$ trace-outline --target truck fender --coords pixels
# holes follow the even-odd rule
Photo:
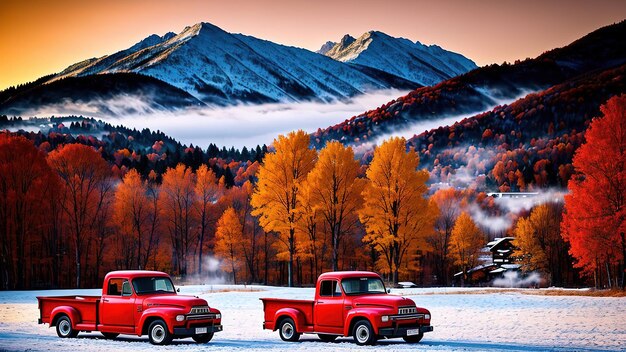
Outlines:
[[[75,328],[76,324],[81,323],[82,321],[80,314],[78,310],[72,307],[68,306],[58,306],[52,310],[50,316],[51,315],[50,326],[55,326],[56,322],[60,315],[67,315],[70,319],[72,324],[72,328]]]
[[[301,311],[293,308],[282,308],[277,311],[275,315],[274,321],[274,325],[273,329],[274,331],[278,329],[278,325],[281,319],[285,317],[290,317],[295,323],[296,327],[296,332],[301,333],[306,323],[304,315]]]
[[[174,320],[176,315],[181,314],[186,314],[179,308],[175,307],[171,307],[157,306],[159,307],[149,308],[143,311],[138,323],[135,328],[137,336],[141,336],[143,333],[144,324],[145,324],[147,320],[157,319],[161,319],[165,322],[170,333],[173,334],[174,332],[174,327],[172,323]]]
[[[367,319],[371,323],[373,328],[375,332],[378,332],[379,320],[378,322],[377,317],[379,316],[378,312],[373,312],[368,310],[356,309],[348,312],[345,319],[344,330],[344,336],[350,336],[352,333],[351,329],[353,324],[358,320],[363,319]]]

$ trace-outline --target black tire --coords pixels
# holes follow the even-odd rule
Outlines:
[[[332,342],[336,340],[338,336],[336,335],[322,334],[318,334],[319,339],[325,342]]]
[[[106,332],[102,332],[102,335],[107,339],[115,339],[118,335],[119,337],[119,333],[112,333]]]
[[[72,328],[72,323],[70,319],[67,315],[63,315],[57,319],[56,324],[56,329],[57,335],[61,338],[74,338],[78,335],[78,331]]]
[[[371,324],[368,320],[359,320],[354,326],[353,331],[353,335],[355,342],[359,345],[371,345],[375,343],[377,339],[373,328]]]
[[[294,342],[298,341],[301,334],[297,332],[295,322],[290,318],[284,318],[280,323],[278,328],[280,337],[283,341]]]
[[[192,338],[193,340],[198,343],[208,343],[213,338],[214,334],[215,333],[208,333],[204,334],[196,335],[192,336]]]
[[[423,332],[420,332],[418,335],[406,336],[403,337],[404,341],[408,343],[419,343],[423,337]]]
[[[149,325],[148,332],[149,339],[152,344],[157,345],[165,345],[169,344],[172,340],[173,336],[169,332],[166,323],[162,320],[159,319],[154,321]]]

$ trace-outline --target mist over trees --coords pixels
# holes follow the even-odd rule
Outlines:
[[[156,132],[115,129],[97,139],[86,132],[104,128],[92,119],[65,124],[57,120],[48,133],[0,132],[0,288],[97,287],[107,271],[117,269],[160,269],[178,277],[202,280],[216,274],[209,261],[217,259],[225,279],[232,282],[289,285],[311,285],[321,272],[332,270],[376,270],[392,283],[408,279],[420,285],[449,285],[455,273],[461,272],[464,284],[488,240],[498,236],[514,236],[521,273],[540,272],[550,285],[580,285],[586,280],[597,287],[622,286],[625,254],[624,225],[625,125],[626,97],[611,98],[601,109],[603,117],[595,118],[560,181],[534,167],[534,180],[524,178],[524,187],[558,185],[569,180],[565,203],[551,202],[507,215],[493,197],[473,188],[442,187],[429,181],[439,169],[421,170],[421,156],[403,138],[388,139],[374,150],[369,163],[360,163],[351,148],[331,141],[318,150],[310,147],[310,137],[301,130],[277,138],[271,148],[263,147],[243,151],[182,146]],[[496,164],[491,172],[503,182],[519,182],[511,162]],[[497,233],[485,226],[480,216],[499,218],[510,216],[510,229]],[[558,147],[555,156],[575,151]],[[15,118],[2,123],[23,123]]]

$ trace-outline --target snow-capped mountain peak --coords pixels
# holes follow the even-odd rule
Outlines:
[[[372,30],[365,33],[356,39],[346,34],[332,49],[327,51],[325,55],[342,62],[360,65],[384,71],[423,85],[431,85],[466,72],[477,67],[472,61],[459,54],[447,51],[438,46],[425,46],[418,41],[414,42],[405,38],[396,38],[379,31]]]

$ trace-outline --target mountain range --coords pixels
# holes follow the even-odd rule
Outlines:
[[[427,46],[404,38],[395,38],[378,31],[368,31],[357,39],[347,34],[337,43],[327,42],[317,52],[339,61],[349,63],[355,66],[362,66],[381,70],[395,75],[419,84],[423,86],[429,86],[459,75],[469,71],[477,67],[473,61],[459,54],[445,50],[436,45]]]
[[[114,75],[132,73],[147,76],[163,83],[166,93],[176,91],[169,97],[183,97],[167,106],[161,104],[164,98],[150,87],[142,88],[140,84],[133,87],[132,91],[124,91],[118,88],[102,96],[109,99],[112,94],[137,96],[150,103],[156,101],[154,108],[176,108],[190,104],[225,105],[244,103],[288,102],[308,100],[328,102],[345,99],[371,91],[390,88],[411,89],[452,77],[477,67],[472,61],[459,54],[452,53],[435,46],[429,47],[403,39],[391,37],[380,32],[368,32],[344,48],[339,42],[325,55],[299,48],[282,45],[250,36],[229,33],[209,23],[198,23],[177,34],[152,35],[129,48],[107,56],[85,60],[72,65],[61,72],[38,81],[37,89],[18,89],[9,94],[0,94],[4,99],[0,101],[0,113],[18,114],[43,103],[86,103],[101,93],[104,86],[116,86],[115,80],[124,80],[129,76]],[[77,84],[74,78],[85,78],[94,85],[93,91],[83,84],[78,84],[81,89],[72,91]],[[356,52],[349,61],[343,56],[332,57],[330,53]],[[62,97],[56,92],[49,92],[54,86],[57,91],[60,86],[65,93]],[[362,43],[358,50],[352,47],[357,43]],[[143,79],[154,86],[154,80]]]
[[[425,121],[435,121],[446,117],[461,116],[465,117],[489,111],[504,101],[512,102],[531,92],[540,92],[583,75],[598,74],[607,69],[614,68],[626,63],[626,20],[622,22],[601,28],[579,39],[564,47],[548,51],[535,58],[516,62],[512,64],[492,65],[484,66],[432,86],[420,87],[377,108],[347,119],[343,122],[320,130],[313,134],[314,144],[319,147],[323,146],[327,140],[339,140],[346,144],[357,145],[370,142],[375,137],[391,134],[395,131],[410,129],[412,125]],[[425,130],[414,130],[413,134],[420,134]]]

